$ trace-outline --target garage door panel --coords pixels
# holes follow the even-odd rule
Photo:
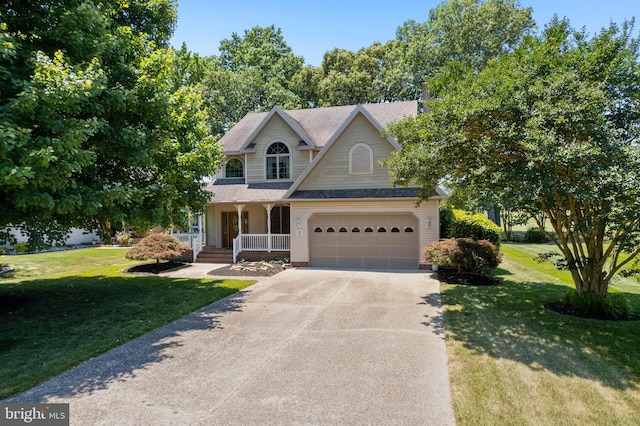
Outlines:
[[[310,265],[315,266],[370,267],[417,268],[419,258],[418,245],[417,218],[412,215],[391,215],[316,215],[309,222],[311,231],[310,244]]]

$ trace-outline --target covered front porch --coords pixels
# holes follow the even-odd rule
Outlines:
[[[221,204],[211,204],[207,210],[206,221],[207,227],[206,238],[209,253],[215,249],[219,253],[223,250],[229,250],[231,254],[230,259],[234,264],[240,259],[259,257],[262,252],[265,258],[271,258],[273,254],[289,258],[291,243],[291,224],[290,205],[282,203],[266,202],[265,203]]]

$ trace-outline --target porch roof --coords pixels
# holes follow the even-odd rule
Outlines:
[[[282,200],[287,191],[291,186],[293,182],[277,182],[257,183],[245,184],[243,178],[237,179],[218,179],[213,181],[207,186],[207,190],[213,192],[213,196],[211,202],[215,203],[236,202],[254,202],[275,201]]]
[[[377,189],[342,189],[320,190],[298,190],[292,193],[289,198],[294,199],[339,199],[382,198],[416,198],[418,194],[418,188],[381,188]]]

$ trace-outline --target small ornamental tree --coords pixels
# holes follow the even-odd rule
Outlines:
[[[189,250],[188,246],[182,243],[176,237],[167,234],[153,233],[143,239],[126,253],[126,258],[134,260],[139,260],[156,259],[158,264],[161,260],[168,260],[179,257]]]

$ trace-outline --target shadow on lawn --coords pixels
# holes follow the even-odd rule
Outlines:
[[[53,398],[66,398],[81,394],[90,394],[98,390],[107,388],[111,383],[128,380],[150,365],[160,363],[172,358],[169,349],[184,345],[183,334],[199,330],[212,332],[224,328],[224,318],[225,314],[242,310],[245,292],[236,292],[228,288],[220,287],[221,296],[230,295],[206,307],[128,342],[66,371],[50,380],[20,394],[4,400],[3,402],[41,402]],[[44,303],[52,309],[56,309],[56,301],[65,300],[65,313],[73,308],[73,303],[99,304],[99,299],[113,293],[113,283],[123,278],[101,277],[71,277],[64,280],[71,285],[62,286],[53,284],[56,280],[48,281],[54,285],[42,287],[39,291],[32,289],[21,296],[21,306],[26,304],[29,309],[36,308]],[[124,285],[128,287],[143,287],[146,279],[156,279],[146,285],[158,284],[157,277],[138,277],[133,281],[129,278]],[[200,280],[165,279],[166,285],[182,285],[187,281],[198,281]],[[87,279],[95,284],[86,289]],[[136,305],[136,299],[130,298],[130,305]],[[4,316],[0,311],[0,326]],[[7,296],[6,292],[2,292],[0,298]],[[137,293],[140,298],[144,298],[144,294]],[[210,285],[222,282],[214,281]],[[20,291],[18,285],[14,290]]]
[[[637,356],[637,349],[640,342],[640,321],[608,321],[577,318],[549,311],[542,307],[544,303],[560,300],[569,287],[547,283],[529,282],[514,282],[505,277],[504,285],[487,287],[453,286],[443,288],[442,297],[445,308],[444,319],[448,338],[462,342],[465,347],[477,353],[512,360],[526,365],[535,370],[545,369],[558,375],[580,377],[600,382],[604,385],[618,389],[637,388],[640,380],[640,361]],[[626,293],[636,307],[640,302],[640,295]]]

